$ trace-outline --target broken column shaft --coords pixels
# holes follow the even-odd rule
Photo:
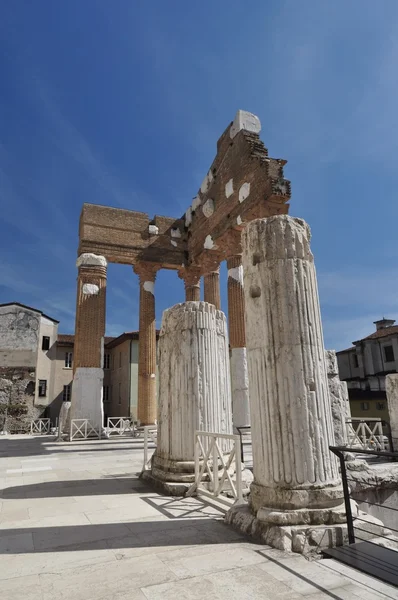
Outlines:
[[[164,311],[159,341],[159,398],[158,421],[158,442],[152,465],[152,478],[164,483],[170,493],[181,493],[181,484],[190,484],[194,479],[194,447],[196,430],[226,434],[232,433],[231,403],[227,331],[225,315],[210,304],[203,302],[185,302]],[[229,445],[229,440],[219,442],[221,447]]]

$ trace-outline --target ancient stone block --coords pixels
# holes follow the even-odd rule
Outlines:
[[[347,446],[347,432],[346,423],[347,419],[351,418],[351,414],[347,386],[346,382],[340,381],[336,354],[335,350],[325,350],[326,365],[332,413],[335,442],[337,446]]]

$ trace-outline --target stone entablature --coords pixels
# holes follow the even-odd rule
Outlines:
[[[290,182],[282,177],[285,160],[269,158],[267,150],[259,137],[260,126],[258,118],[244,111],[238,111],[236,118],[227,128],[217,143],[217,154],[191,205],[182,218],[156,216],[152,219],[146,213],[84,203],[80,219],[80,233],[79,254],[89,253],[103,256],[110,262],[134,265],[139,262],[150,262],[159,264],[159,268],[176,269],[190,265],[201,267],[206,258],[216,254],[216,263],[228,257],[229,233],[239,231],[244,223],[254,219],[288,212],[288,201],[290,197]],[[252,122],[258,123],[254,131]]]

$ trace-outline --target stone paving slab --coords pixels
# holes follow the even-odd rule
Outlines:
[[[223,509],[196,498],[178,499],[160,496],[138,478],[143,459],[143,441],[124,438],[58,444],[53,437],[10,436],[0,439],[0,600],[166,600],[170,598],[230,600],[262,599],[283,600],[317,599],[365,600],[398,599],[398,591],[332,560],[308,562],[301,556],[284,553],[256,543],[223,524]]]

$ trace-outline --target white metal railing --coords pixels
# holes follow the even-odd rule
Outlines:
[[[240,504],[244,502],[242,490],[242,470],[240,440],[239,435],[234,435],[196,431],[195,436],[195,481],[187,492],[187,497],[196,494],[214,498],[227,505]],[[232,502],[227,496],[221,496],[222,492],[228,492],[233,497]]]
[[[131,432],[134,435],[135,428],[134,421],[127,417],[108,417],[107,422],[107,436],[113,435],[111,434],[116,433],[119,435],[122,435],[127,432]]]
[[[31,422],[31,426],[30,431],[31,435],[36,434],[42,434],[40,435],[49,434],[50,432],[50,426],[51,428],[50,418],[46,418],[44,419],[40,419],[32,420]]]
[[[372,418],[366,419],[353,419],[346,419],[347,443],[348,447],[360,447],[364,449],[373,449],[383,451],[389,449],[389,442],[383,431],[383,424],[381,419]]]
[[[150,443],[154,444],[156,449],[157,443],[157,425],[153,426],[144,426],[144,461],[142,471],[150,469],[150,463],[153,453],[153,452],[149,455],[150,450],[149,445]]]
[[[94,424],[88,419],[71,419],[70,436],[70,441],[73,441],[75,439],[86,439],[90,437],[94,437],[101,438],[101,426]]]

